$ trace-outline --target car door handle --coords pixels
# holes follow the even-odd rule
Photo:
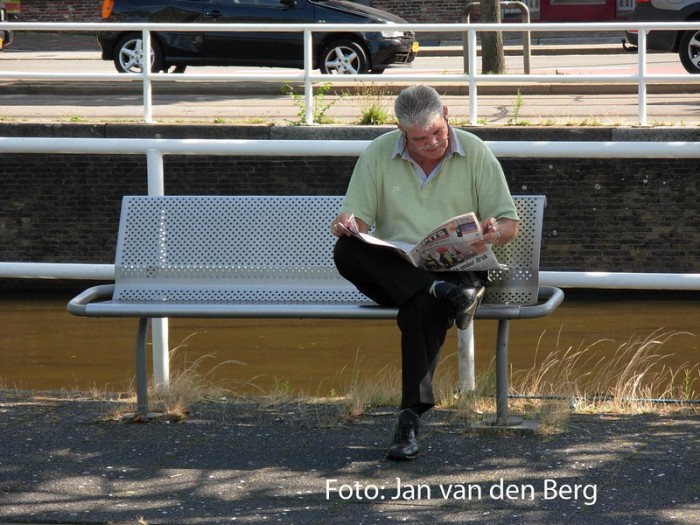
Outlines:
[[[205,16],[213,18],[218,18],[222,16],[222,12],[218,10],[215,10],[211,11],[204,12]]]

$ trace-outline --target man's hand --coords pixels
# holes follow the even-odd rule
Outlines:
[[[344,235],[351,236],[353,229],[362,233],[366,233],[369,231],[369,227],[364,221],[357,219],[350,213],[341,213],[331,222],[331,233],[334,235],[339,237]]]
[[[481,243],[488,244],[493,244],[502,245],[506,244],[515,238],[518,232],[518,221],[505,218],[499,219],[489,218],[481,222],[484,240]]]

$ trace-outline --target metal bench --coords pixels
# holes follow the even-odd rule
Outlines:
[[[115,262],[115,284],[92,286],[68,302],[68,311],[74,315],[96,317],[139,317],[136,348],[137,414],[146,415],[148,411],[146,343],[149,318],[186,317],[239,318],[332,318],[387,319],[396,317],[396,309],[378,307],[337,274],[332,258],[335,239],[329,232],[329,224],[339,209],[342,197],[332,196],[128,196],[123,199]],[[476,315],[476,319],[495,319],[499,321],[496,348],[497,387],[497,414],[493,425],[506,426],[520,423],[508,417],[507,394],[507,360],[509,320],[546,316],[563,301],[563,291],[552,287],[539,287],[538,274],[542,221],[545,204],[545,196],[516,196],[515,200],[521,220],[519,237],[507,246],[495,247],[499,260],[508,265],[508,271],[491,271],[492,282]]]

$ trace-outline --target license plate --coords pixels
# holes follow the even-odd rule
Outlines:
[[[413,53],[417,53],[419,49],[419,43],[418,41],[414,41],[413,46],[412,44],[412,49]]]
[[[0,37],[0,50],[4,49],[3,48],[3,39],[4,38]]]

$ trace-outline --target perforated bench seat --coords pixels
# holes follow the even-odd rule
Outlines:
[[[390,319],[396,317],[397,309],[377,307],[337,273],[331,256],[336,238],[329,233],[329,224],[338,212],[342,199],[338,196],[170,196],[161,197],[128,196],[123,199],[115,262],[115,284],[90,287],[68,303],[69,312],[76,315],[99,317],[137,317],[142,320],[137,341],[138,359],[145,361],[145,323],[147,319],[165,317]],[[509,269],[489,272],[490,282],[483,304],[476,313],[476,319],[499,319],[499,340],[496,347],[507,354],[507,320],[546,316],[562,302],[563,294],[560,289],[539,286],[538,279],[541,232],[545,200],[544,196],[516,196],[515,200],[521,220],[519,237],[508,245],[493,247],[500,261]],[[137,388],[142,399],[147,379],[137,365]],[[139,399],[139,410],[145,410],[148,401]]]

